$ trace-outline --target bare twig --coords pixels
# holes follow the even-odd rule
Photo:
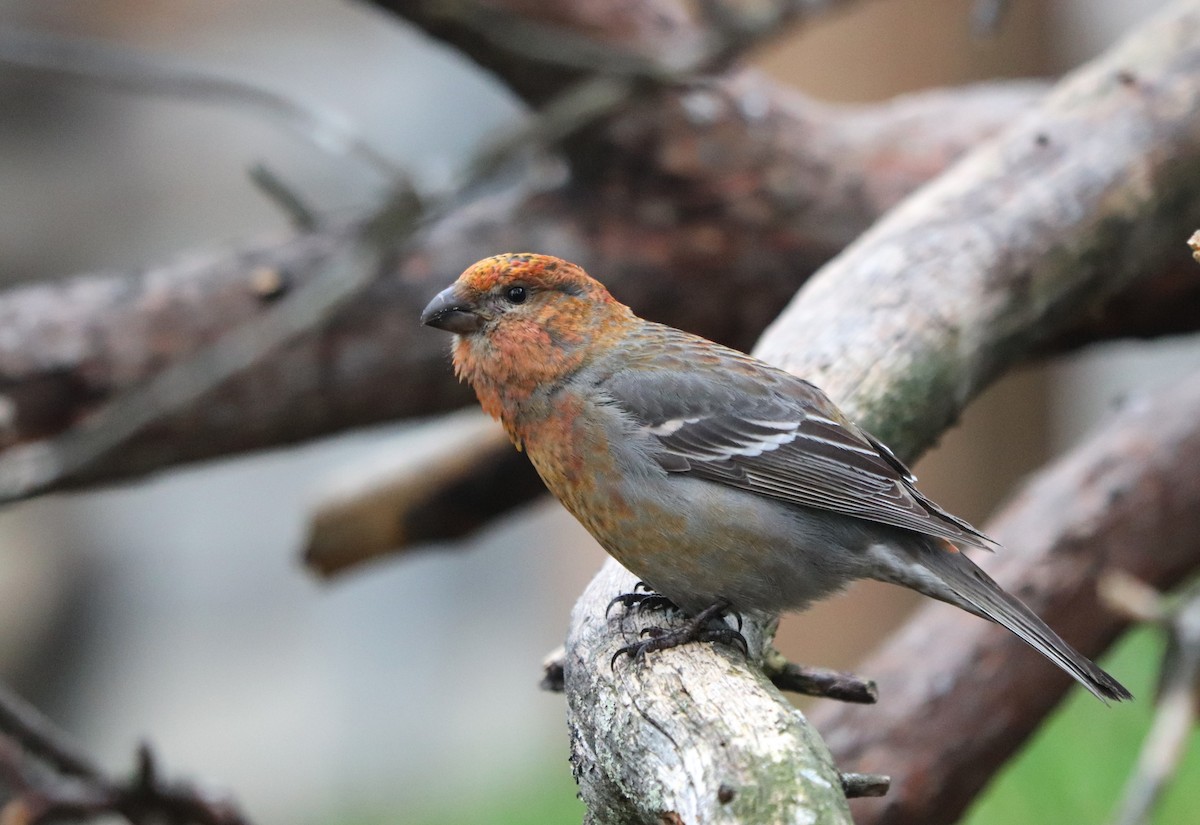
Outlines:
[[[273,120],[328,153],[349,158],[369,167],[389,181],[402,181],[405,176],[399,167],[376,150],[339,114],[238,79],[227,78],[202,69],[177,65],[166,60],[141,55],[129,49],[108,47],[96,42],[73,40],[56,35],[0,28],[0,66],[69,81],[84,81],[139,94],[155,94],[199,103],[229,107],[240,107]]]
[[[1168,635],[1153,723],[1144,743],[1135,769],[1127,784],[1123,800],[1114,822],[1118,825],[1140,825],[1149,822],[1157,802],[1175,774],[1200,714],[1200,583],[1194,584],[1173,600],[1165,599],[1147,584],[1127,575],[1109,581],[1107,592],[1111,604],[1135,620],[1153,621],[1161,626]]]
[[[62,774],[85,779],[95,779],[101,776],[101,771],[81,749],[59,730],[35,708],[0,682],[0,734],[12,739],[23,749],[45,762]]]
[[[301,232],[315,231],[319,224],[316,212],[308,206],[296,191],[282,180],[266,165],[260,163],[252,166],[248,173],[251,180],[287,217],[292,227]]]
[[[834,700],[862,704],[873,704],[878,701],[878,691],[875,682],[852,674],[819,667],[803,666],[781,660],[775,662],[769,656],[764,665],[767,674],[775,686],[782,690],[810,696],[829,698]]]
[[[889,790],[891,782],[890,777],[878,774],[842,773],[841,778],[843,791],[848,799],[868,797],[884,797]]]
[[[63,733],[31,706],[0,683],[0,769],[14,794],[0,811],[0,824],[29,825],[105,817],[116,813],[135,825],[166,821],[188,825],[248,825],[246,821],[230,802],[213,798],[190,785],[163,781],[148,745],[138,749],[136,768],[130,780],[112,780]],[[25,753],[51,767],[52,774],[31,771]]]

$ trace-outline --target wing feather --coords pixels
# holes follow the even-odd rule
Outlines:
[[[916,489],[914,475],[886,446],[844,418],[830,400],[813,385],[734,351],[721,349],[724,359],[721,385],[705,392],[712,380],[699,370],[686,369],[651,375],[641,371],[623,371],[603,381],[603,390],[648,434],[662,468],[671,473],[685,473],[794,504],[824,509],[961,543],[993,549],[997,544],[966,522],[944,511]],[[682,332],[669,342],[678,352],[680,365],[690,364],[686,349],[697,346]]]

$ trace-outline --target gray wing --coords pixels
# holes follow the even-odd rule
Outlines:
[[[650,437],[658,464],[671,473],[686,473],[791,503],[828,510],[949,540],[990,549],[999,545],[967,523],[943,510],[914,488],[915,477],[889,449],[846,419],[825,395],[813,385],[734,351],[724,351],[719,385],[708,370],[674,369],[667,373],[623,372],[604,380],[603,389]]]

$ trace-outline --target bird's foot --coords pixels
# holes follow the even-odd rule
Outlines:
[[[725,625],[724,616],[730,613],[730,604],[725,601],[720,601],[704,609],[688,620],[684,626],[671,630],[655,627],[644,629],[641,635],[648,637],[619,649],[613,656],[610,665],[614,667],[617,660],[624,654],[635,660],[642,660],[649,652],[665,650],[691,642],[716,642],[739,647],[745,655],[749,655],[748,643],[740,631],[742,618],[737,613],[738,631]]]
[[[636,584],[633,592],[622,594],[612,599],[606,608],[605,617],[609,616],[614,606],[620,604],[627,614],[632,607],[639,614],[652,610],[678,610],[677,606],[668,598],[651,590],[644,582],[640,581]]]

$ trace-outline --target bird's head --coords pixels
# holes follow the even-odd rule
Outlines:
[[[420,316],[423,324],[456,333],[453,355],[456,372],[476,389],[486,409],[485,393],[528,393],[539,383],[553,380],[579,368],[589,347],[600,345],[621,333],[634,319],[629,309],[612,298],[606,288],[574,264],[552,256],[528,253],[508,253],[484,259],[465,270],[455,283],[435,296]]]
[[[570,326],[610,312],[609,305],[616,303],[605,288],[576,265],[552,256],[528,253],[509,253],[483,259],[465,270],[455,283],[434,297],[422,314],[421,323],[464,336],[487,335],[495,331],[534,324],[551,328]]]

